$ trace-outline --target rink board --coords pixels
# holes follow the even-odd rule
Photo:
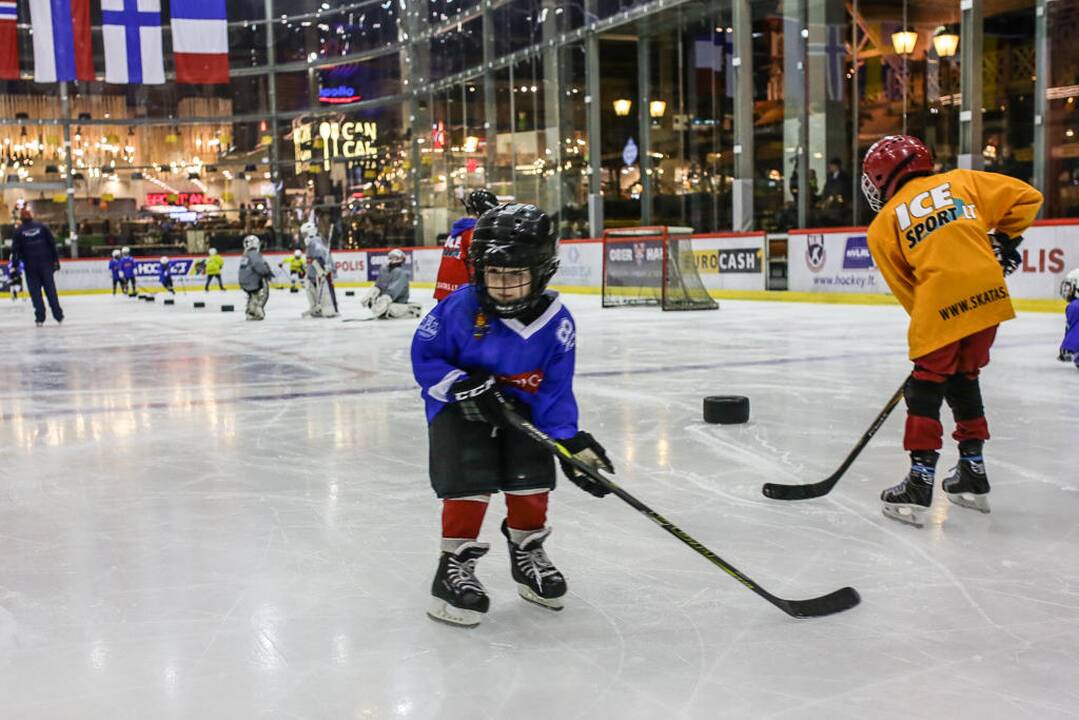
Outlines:
[[[826,230],[801,230],[790,233],[788,252],[788,290],[813,295],[866,296],[891,294],[868,252],[865,228],[843,228]],[[763,293],[767,288],[766,236],[762,233],[695,234],[693,249],[695,264],[705,288],[716,293]],[[1022,247],[1023,265],[1007,281],[1012,294],[1017,299],[1056,300],[1060,283],[1069,270],[1079,267],[1079,225],[1060,221],[1046,221],[1028,230]],[[582,293],[599,292],[602,283],[603,249],[599,239],[567,240],[560,243],[560,267],[551,285]],[[100,292],[112,288],[107,259],[65,261],[56,281],[61,292]],[[349,285],[374,282],[390,249],[333,251],[336,282]],[[405,248],[407,264],[414,282],[419,286],[433,286],[442,254],[441,247]],[[202,286],[206,277],[197,272],[195,257],[179,256],[172,258],[173,273],[178,288]],[[138,284],[152,290],[157,287],[158,258],[138,258]],[[235,284],[241,255],[224,255],[223,277],[226,283]],[[288,270],[278,265],[289,258],[289,253],[265,253],[265,257],[275,269],[278,281],[288,281]]]
[[[889,289],[868,251],[865,228],[843,228],[831,230],[791,230],[788,249],[788,289],[795,292],[830,293],[891,294]],[[1023,259],[1021,267],[1007,279],[1012,297],[1030,299],[1057,299],[1061,281],[1070,270],[1079,267],[1079,225],[1048,222],[1031,228],[1026,232],[1020,249]]]

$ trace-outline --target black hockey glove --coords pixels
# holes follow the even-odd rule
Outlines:
[[[1003,233],[993,232],[990,237],[992,247],[997,260],[1001,266],[1005,276],[1012,274],[1022,263],[1022,257],[1017,249],[1024,238],[1020,237],[1012,238]]]
[[[588,432],[580,431],[573,437],[560,442],[577,460],[597,470],[601,469],[614,474],[614,468],[603,447]],[[608,488],[564,460],[560,460],[563,472],[569,480],[585,491],[597,497],[603,497],[611,492]]]
[[[497,427],[505,426],[504,409],[508,407],[507,401],[498,388],[494,377],[484,373],[475,373],[455,383],[450,388],[450,395],[457,404],[466,420],[477,422],[485,422]]]

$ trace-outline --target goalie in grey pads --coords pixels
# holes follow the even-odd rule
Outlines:
[[[246,319],[260,321],[265,318],[265,306],[269,297],[270,279],[273,275],[273,271],[260,252],[260,239],[253,235],[247,235],[243,241],[244,253],[240,261],[239,274],[239,285],[247,294]]]
[[[303,317],[314,317],[331,318],[337,315],[336,304],[333,297],[331,272],[333,268],[332,261],[328,250],[320,238],[317,227],[313,222],[306,222],[301,229],[307,249],[307,268],[305,282],[309,305],[309,309],[303,313]]]
[[[402,250],[394,249],[387,255],[387,263],[379,274],[374,286],[368,289],[361,298],[361,304],[370,310],[375,318],[400,318],[409,317],[416,318],[420,316],[421,306],[417,303],[409,303],[409,276],[405,266],[406,256]]]

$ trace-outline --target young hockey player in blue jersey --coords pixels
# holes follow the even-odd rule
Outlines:
[[[23,283],[22,276],[24,269],[22,262],[15,263],[9,262],[6,268],[9,284],[9,289],[13,301],[17,301],[19,293],[23,290]]]
[[[108,268],[111,274],[112,282],[112,293],[115,297],[118,287],[121,288],[121,293],[126,294],[126,282],[123,277],[121,266],[121,253],[119,249],[112,250],[112,256],[108,264]]]
[[[170,259],[166,256],[162,256],[159,261],[158,276],[162,288],[175,295],[172,277],[172,272],[170,263]]]
[[[1060,347],[1058,359],[1065,362],[1072,361],[1079,369],[1079,267],[1068,273],[1061,285],[1060,294],[1069,303],[1066,307],[1066,323],[1065,336]]]
[[[588,465],[614,472],[604,449],[590,434],[578,430],[578,410],[572,389],[576,345],[575,322],[556,294],[545,289],[557,268],[557,239],[549,217],[533,205],[511,204],[490,209],[477,221],[469,254],[473,282],[443,299],[419,324],[412,345],[413,372],[422,390],[429,427],[429,475],[434,492],[442,501],[441,555],[432,587],[431,619],[469,627],[477,625],[489,607],[488,594],[476,575],[476,563],[490,548],[477,540],[491,494],[501,491],[506,495],[507,516],[501,527],[508,544],[512,576],[523,599],[557,611],[567,590],[565,580],[542,547],[552,531],[546,524],[549,491],[555,488],[555,463],[546,450],[523,434],[505,425],[503,409],[511,406]],[[562,466],[569,479],[588,492],[600,497],[609,491],[569,466]]]
[[[123,279],[126,284],[128,293],[130,297],[137,297],[136,276],[136,261],[130,254],[130,250],[127,246],[122,249],[122,255],[120,261],[120,265]]]

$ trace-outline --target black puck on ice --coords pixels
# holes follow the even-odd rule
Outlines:
[[[706,423],[719,424],[738,424],[747,422],[749,418],[749,398],[742,396],[708,396],[703,399],[703,416]]]
[[[234,305],[228,304],[230,305],[222,305],[221,307],[221,311],[224,312],[233,312],[235,308],[234,309]]]
[[[355,295],[355,291],[349,290],[348,289],[345,293],[346,297],[354,297]]]
[[[152,295],[148,295],[143,298],[143,299],[148,302],[155,302],[156,298]]]
[[[163,302],[164,305],[169,306],[175,305],[175,300],[173,299],[165,299]]]
[[[206,304],[205,302],[200,301],[196,301],[192,304],[195,309],[205,308]]]

